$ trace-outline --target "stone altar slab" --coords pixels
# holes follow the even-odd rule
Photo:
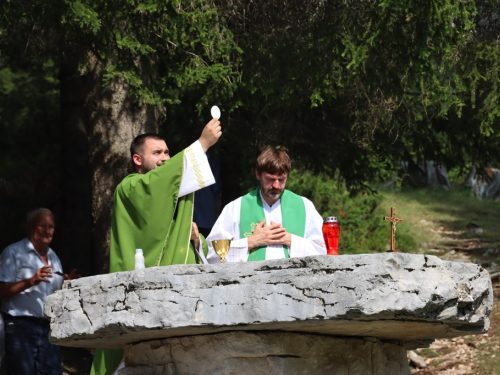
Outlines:
[[[434,256],[398,253],[307,257],[247,263],[230,263],[214,265],[179,265],[88,277],[67,282],[63,289],[46,298],[45,313],[51,320],[51,341],[59,345],[81,347],[123,348],[128,344],[173,337],[218,333],[232,331],[284,331],[355,337],[372,337],[410,347],[426,346],[433,339],[487,332],[489,325],[489,316],[494,301],[489,273],[476,264],[444,261]]]

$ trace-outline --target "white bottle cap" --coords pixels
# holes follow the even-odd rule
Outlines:
[[[143,254],[143,250],[141,249],[137,249],[135,250],[136,254]]]

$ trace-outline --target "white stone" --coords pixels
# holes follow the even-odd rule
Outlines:
[[[231,263],[212,265],[178,265],[89,277],[71,281],[61,290],[48,297],[45,303],[45,313],[51,320],[51,340],[58,345],[88,347],[123,348],[126,344],[178,336],[196,335],[238,330],[253,331],[288,331],[352,337],[373,337],[411,347],[426,346],[432,339],[482,333],[488,330],[493,298],[491,282],[488,272],[476,264],[443,261],[434,256],[397,253],[359,255],[323,256],[244,263]]]

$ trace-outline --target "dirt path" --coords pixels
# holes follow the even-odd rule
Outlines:
[[[498,309],[500,293],[499,276],[492,279],[494,288],[495,302],[492,314],[490,316],[491,326],[487,334],[466,336],[450,339],[440,339],[431,344],[430,348],[419,349],[415,352],[422,356],[427,364],[426,368],[419,368],[413,365],[411,373],[415,375],[437,375],[441,374],[452,375],[487,375],[500,374],[500,353],[499,349],[500,343],[500,313]],[[440,240],[432,245],[431,253],[445,260],[464,262],[472,262],[480,264],[493,275],[500,271],[496,263],[500,250],[500,240],[485,240],[480,238],[481,228],[471,224],[465,231],[453,231],[443,223],[434,231]]]

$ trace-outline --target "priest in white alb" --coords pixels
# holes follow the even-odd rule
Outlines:
[[[207,239],[209,250],[207,258],[209,263],[218,263],[220,259],[211,245],[212,240],[231,239],[231,246],[226,260],[230,262],[254,261],[327,254],[322,233],[322,218],[310,200],[285,189],[286,182],[291,169],[291,162],[287,153],[283,150],[269,147],[265,149],[257,158],[255,174],[260,183],[256,189],[226,205]]]

